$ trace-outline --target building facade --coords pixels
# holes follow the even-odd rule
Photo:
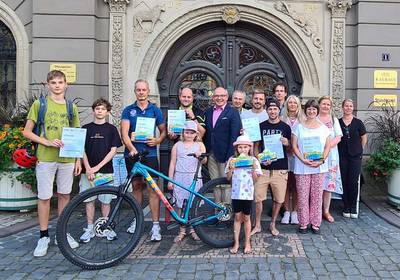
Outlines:
[[[71,97],[83,98],[79,104],[83,111],[87,109],[96,97],[108,97],[113,103],[113,122],[117,124],[122,108],[134,100],[133,87],[135,79],[142,78],[149,80],[151,91],[151,99],[165,110],[176,106],[179,88],[186,86],[193,88],[196,94],[196,106],[207,106],[214,87],[223,86],[231,93],[235,89],[243,89],[248,92],[255,88],[261,88],[270,93],[274,82],[283,81],[289,85],[289,91],[306,99],[331,94],[335,104],[335,111],[340,114],[340,104],[344,97],[351,98],[356,102],[358,115],[363,119],[376,94],[397,96],[399,92],[397,78],[395,88],[378,87],[374,81],[375,70],[392,70],[397,73],[400,66],[400,30],[400,1],[344,0],[308,0],[304,1],[240,0],[84,0],[0,0],[1,53],[0,57],[1,67],[2,98],[14,94],[17,100],[23,98],[27,92],[40,89],[47,73],[52,66],[67,67],[74,77],[67,94]],[[83,122],[87,121],[90,111],[81,115]]]

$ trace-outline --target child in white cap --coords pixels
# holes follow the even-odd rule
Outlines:
[[[187,121],[185,124],[184,129],[181,136],[181,140],[174,145],[171,152],[171,156],[169,168],[169,177],[174,179],[174,181],[186,187],[190,186],[193,180],[198,162],[198,159],[192,156],[187,155],[193,153],[199,156],[207,151],[203,143],[198,141],[199,137],[199,133],[197,128],[197,124],[193,121]],[[179,187],[175,187],[170,181],[168,184],[168,189],[173,191],[173,195],[176,200],[176,205],[179,209],[179,215],[182,210],[184,200],[189,198],[189,192]],[[174,242],[178,243],[182,241],[186,235],[186,227],[181,226],[177,236],[175,237]],[[197,241],[200,240],[192,227],[189,228],[189,233],[193,239]],[[198,191],[202,186],[202,179],[199,178],[194,191]],[[199,176],[201,178],[201,168],[199,171]],[[204,159],[202,163],[205,163],[206,159]]]
[[[244,254],[252,253],[250,237],[251,227],[250,215],[252,202],[254,198],[254,184],[258,176],[262,175],[261,165],[253,155],[253,144],[247,135],[240,135],[233,144],[235,148],[235,156],[229,159],[225,170],[228,180],[231,180],[232,188],[232,192],[231,196],[233,209],[235,214],[234,227],[234,244],[230,251],[231,253],[236,254],[239,248],[239,235],[242,221],[244,223],[245,235],[245,239]]]

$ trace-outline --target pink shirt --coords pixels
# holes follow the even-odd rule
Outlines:
[[[214,106],[213,113],[213,128],[214,128],[217,121],[219,117],[224,109],[226,105],[226,103],[224,106],[220,107]]]

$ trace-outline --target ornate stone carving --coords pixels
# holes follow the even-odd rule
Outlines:
[[[332,17],[336,17],[345,18],[347,10],[351,8],[352,4],[352,0],[328,0],[328,6],[332,11]]]
[[[226,22],[228,24],[234,24],[240,20],[239,8],[231,6],[226,6],[221,9],[222,15],[222,20]]]
[[[112,117],[111,122],[115,125],[119,125],[123,103],[124,81],[124,48],[125,18],[126,5],[129,4],[129,0],[106,0],[104,1],[110,5],[110,52],[109,75],[109,97],[112,104],[113,105],[111,113]]]
[[[304,61],[303,69],[305,70],[304,75],[309,78],[313,87],[319,89],[320,87],[318,74],[314,60],[309,50],[300,37],[291,27],[276,17],[265,11],[248,6],[240,6],[241,20],[245,20],[269,29],[272,26],[287,37],[292,39],[286,43],[290,44],[295,42],[296,46],[299,50],[298,56],[303,57],[298,61]],[[211,21],[210,15],[213,15],[218,6],[210,6],[199,9],[193,10],[178,18],[166,27],[156,38],[148,49],[144,57],[140,68],[139,77],[149,77],[154,69],[153,69],[155,61],[161,61],[163,58],[157,58],[156,54],[160,48],[164,47],[165,41],[169,41],[170,34],[175,33],[178,29],[182,29],[183,26],[187,26],[194,21],[199,24]],[[219,13],[217,17],[221,17]]]
[[[104,0],[104,2],[109,4],[111,13],[112,12],[124,12],[126,11],[126,7],[130,2],[130,0]]]
[[[281,12],[287,15],[292,18],[295,24],[299,26],[304,34],[308,37],[310,37],[313,44],[316,47],[319,54],[322,55],[324,51],[322,45],[322,39],[318,35],[318,27],[316,23],[312,19],[308,18],[304,15],[297,12],[291,7],[291,5],[286,3],[282,1],[280,1],[276,3],[275,2],[274,6],[276,10]]]
[[[341,107],[341,103],[345,96],[345,18],[347,10],[351,7],[352,3],[351,0],[328,0],[328,6],[332,11],[332,23],[331,34],[332,38],[331,45],[331,56],[330,79],[330,83],[331,96],[333,100],[333,110],[336,116],[341,116],[342,112]]]
[[[162,22],[161,18],[161,14],[166,11],[165,7],[160,5],[157,5],[147,11],[138,12],[133,18],[134,22],[133,24],[133,28],[135,32],[142,32],[149,33],[153,32],[155,26],[158,21]]]

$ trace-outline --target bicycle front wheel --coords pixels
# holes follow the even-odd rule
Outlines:
[[[56,239],[61,252],[70,262],[85,269],[101,269],[110,267],[120,262],[130,254],[137,245],[143,232],[143,225],[144,221],[142,209],[136,200],[129,194],[118,195],[118,188],[112,187],[97,187],[86,191],[74,197],[64,210],[58,219]],[[87,215],[92,216],[93,224],[93,230],[87,229]],[[114,217],[107,227],[107,222],[112,213],[115,213]]]
[[[224,214],[218,218],[212,219],[202,224],[195,226],[194,229],[202,241],[214,248],[224,248],[233,246],[234,237],[233,236],[234,214],[230,202],[229,203],[221,204],[225,209]],[[225,201],[230,201],[231,193],[230,182],[225,178],[218,178],[209,181],[199,190],[199,194],[214,202],[216,194],[215,190],[222,187],[225,197]],[[191,213],[191,218],[202,220],[209,218],[222,211],[224,211],[214,207],[201,198],[196,196],[193,202]],[[241,231],[241,238],[243,235],[243,231]]]

